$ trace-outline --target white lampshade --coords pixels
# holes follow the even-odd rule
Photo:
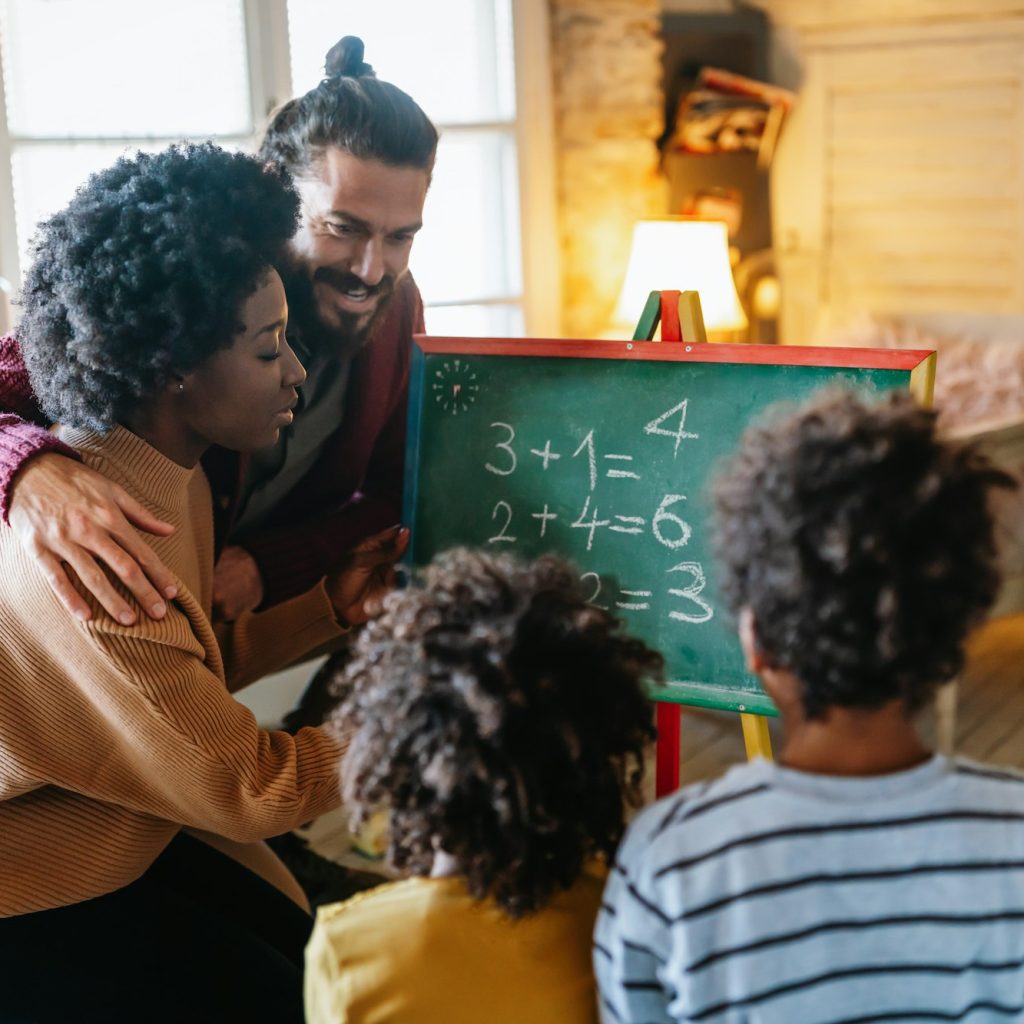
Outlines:
[[[651,290],[695,290],[699,293],[705,326],[710,331],[730,331],[744,329],[748,323],[736,291],[729,258],[727,228],[725,222],[684,217],[668,217],[660,219],[639,221],[635,226],[629,263],[614,317],[617,323],[635,325]]]

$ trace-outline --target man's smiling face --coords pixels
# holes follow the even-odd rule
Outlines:
[[[328,148],[308,175],[295,182],[301,201],[301,225],[290,243],[285,277],[292,314],[303,333],[320,338],[336,338],[341,348],[361,343],[407,270],[413,240],[422,223],[423,207],[430,179],[426,169],[391,166],[372,159],[360,159],[338,148]]]

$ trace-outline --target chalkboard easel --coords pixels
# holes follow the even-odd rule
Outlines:
[[[679,784],[679,704],[740,711],[749,750],[764,749],[768,735],[763,716],[776,713],[757,680],[747,671],[735,631],[717,590],[711,539],[710,483],[721,460],[733,452],[745,427],[768,406],[782,400],[799,403],[824,386],[840,383],[868,393],[911,387],[925,404],[930,401],[935,355],[928,351],[819,348],[677,342],[415,337],[410,387],[404,520],[411,528],[410,561],[420,566],[451,545],[466,545],[513,551],[527,558],[555,550],[576,562],[592,602],[626,619],[630,629],[666,656],[666,681],[651,692],[659,707],[658,791],[663,794]]]

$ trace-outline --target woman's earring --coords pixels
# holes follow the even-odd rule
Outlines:
[[[180,382],[177,384],[177,388],[179,392],[183,392],[185,388],[184,382]]]

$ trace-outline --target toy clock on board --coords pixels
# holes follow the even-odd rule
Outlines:
[[[431,392],[436,403],[441,407],[442,411],[454,416],[468,412],[471,406],[476,400],[480,389],[477,380],[477,375],[470,362],[463,359],[454,358],[449,361],[445,361],[435,369],[431,383]]]

